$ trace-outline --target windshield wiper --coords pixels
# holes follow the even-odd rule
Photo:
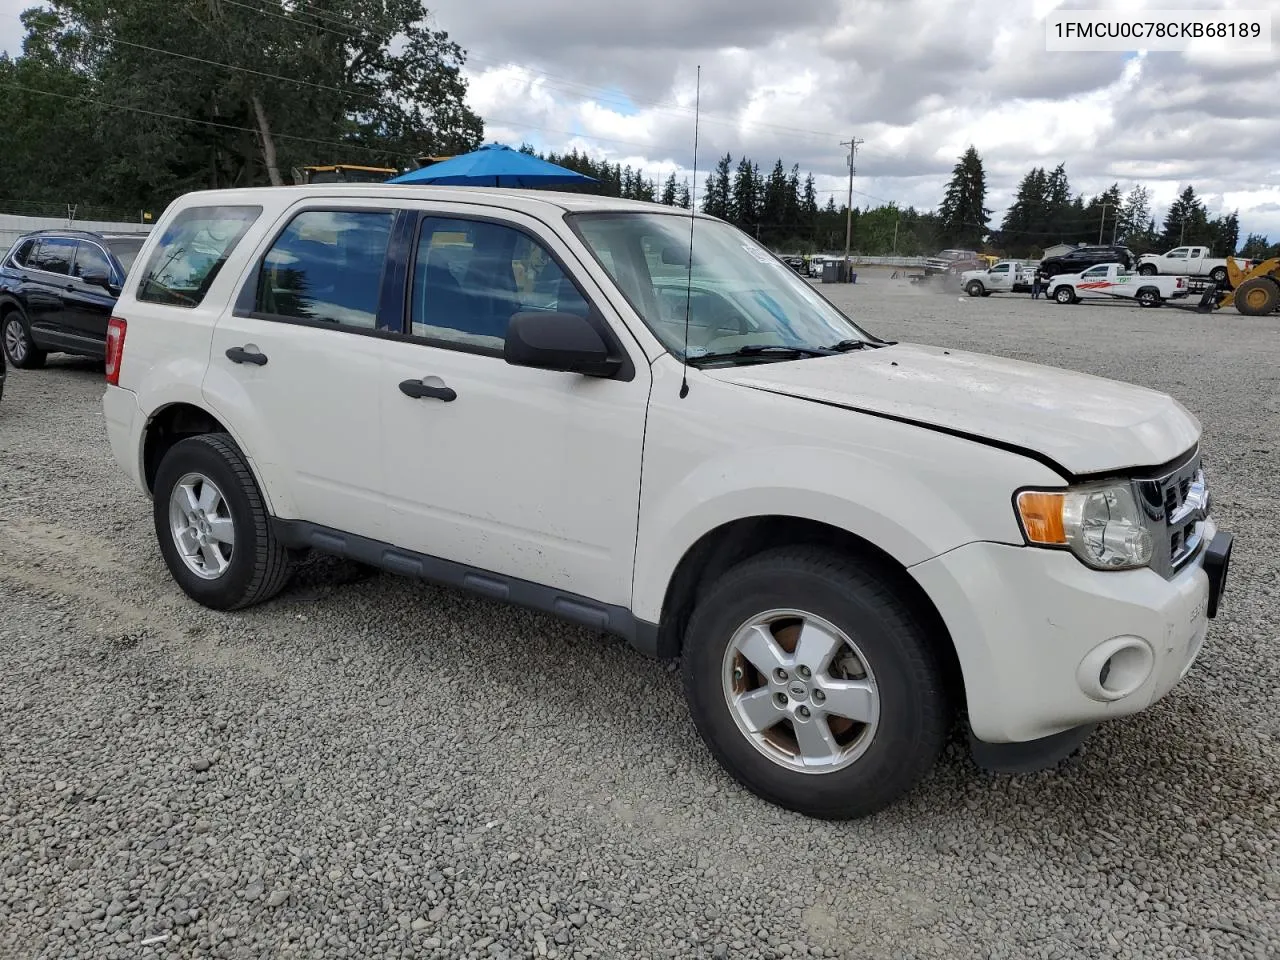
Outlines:
[[[774,344],[749,344],[732,351],[709,353],[687,357],[686,363],[696,366],[705,362],[770,355],[776,356],[780,359],[789,358],[830,356],[832,351],[825,348],[815,348]]]
[[[851,338],[840,341],[826,348],[831,351],[838,352],[843,352],[864,349],[880,348],[884,346],[894,345],[897,341],[890,341],[878,342]]]

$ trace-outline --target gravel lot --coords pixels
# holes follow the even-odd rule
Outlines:
[[[1238,535],[1226,607],[1189,679],[1147,714],[1105,727],[1062,769],[1026,778],[984,776],[954,747],[933,777],[903,804],[868,821],[828,825],[785,813],[748,796],[722,773],[695,737],[673,672],[614,641],[535,615],[332,561],[313,562],[277,601],[241,614],[219,615],[188,602],[168,577],[155,546],[148,506],[111,462],[100,415],[101,372],[90,364],[56,358],[45,371],[13,371],[0,410],[0,873],[0,957],[830,957],[857,958],[1280,957],[1280,656],[1280,321],[1109,305],[1063,306],[1010,296],[977,300],[916,290],[881,273],[863,272],[856,285],[824,288],[882,335],[1036,360],[1149,385],[1176,394],[1205,424],[1209,476],[1221,522]]]

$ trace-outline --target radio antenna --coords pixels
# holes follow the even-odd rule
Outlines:
[[[686,311],[682,357],[683,361],[682,382],[679,394],[681,399],[685,398],[689,391],[687,375],[692,284],[692,265],[694,230],[696,219],[696,192],[697,158],[700,103],[700,65],[698,65],[696,77],[695,108],[695,121],[693,155],[692,187],[690,202],[690,226],[686,286]]]

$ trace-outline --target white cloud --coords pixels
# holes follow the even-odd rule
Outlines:
[[[1043,16],[1053,9],[1276,9],[1274,28],[1280,31],[1280,4],[1272,0],[1042,0],[1027,4],[995,0],[841,0],[837,11],[829,4],[739,3],[726,29],[693,30],[708,23],[709,13],[685,0],[650,0],[641,30],[619,13],[613,31],[603,30],[598,18],[579,25],[576,0],[545,0],[537,9],[544,26],[529,37],[527,20],[503,23],[504,0],[450,0],[436,7],[437,22],[473,54],[467,73],[476,78],[472,103],[484,115],[527,121],[519,129],[490,122],[489,137],[508,134],[557,151],[574,145],[619,162],[644,166],[655,178],[677,164],[685,174],[691,160],[694,63],[703,64],[703,112],[698,181],[723,153],[746,154],[766,168],[778,157],[815,173],[820,189],[843,200],[847,179],[843,141],[853,134],[866,140],[858,155],[855,203],[875,203],[867,194],[927,208],[936,205],[958,153],[973,142],[986,160],[991,205],[1000,215],[1025,171],[1064,162],[1074,190],[1091,195],[1118,181],[1123,189],[1143,182],[1164,205],[1189,183],[1204,195],[1212,213],[1240,209],[1243,231],[1265,232],[1280,240],[1280,125],[1273,120],[1280,57],[1198,49],[1184,53],[1046,53]],[[519,63],[529,78],[550,74],[542,91],[555,106],[493,100],[487,78],[502,63]],[[618,107],[619,94],[634,97],[633,108]]]

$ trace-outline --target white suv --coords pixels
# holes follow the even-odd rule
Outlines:
[[[1096,722],[1143,710],[1183,678],[1200,649],[1223,588],[1232,538],[1210,519],[1195,418],[1165,394],[1053,368],[880,339],[862,330],[750,237],[720,221],[656,205],[544,192],[366,184],[201,192],[178,199],[158,222],[127,281],[111,324],[104,409],[114,455],[152,501],[159,546],[177,584],[198,603],[224,610],[265,601],[284,587],[295,559],[309,547],[531,607],[623,637],[650,654],[680,658],[693,721],[718,760],[748,788],[775,803],[819,817],[863,816],[892,802],[930,770],[962,709],[978,761],[1000,769],[1043,767],[1074,749]]]

